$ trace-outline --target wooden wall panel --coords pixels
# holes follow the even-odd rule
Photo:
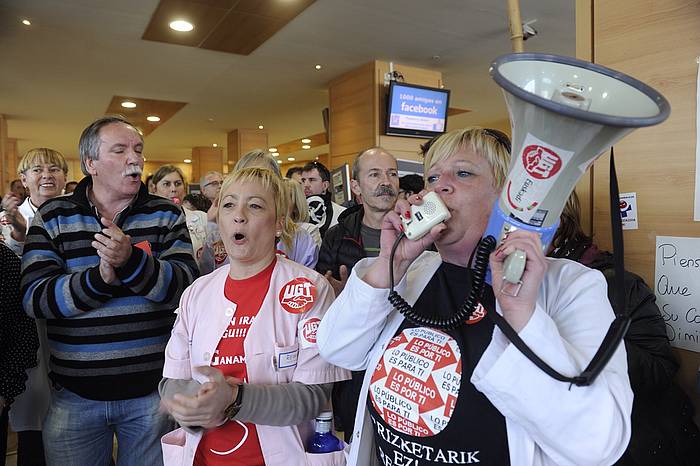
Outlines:
[[[9,188],[11,181],[18,178],[17,169],[21,156],[18,152],[17,143],[17,139],[8,137],[6,140],[4,157],[3,162],[3,172],[5,169],[5,163],[7,168],[7,180],[1,186]]]
[[[654,285],[655,239],[659,235],[700,237],[700,224],[693,221],[694,178],[695,172],[695,92],[700,36],[700,3],[692,0],[594,0],[594,54],[596,62],[634,76],[662,92],[671,103],[672,111],[670,118],[662,125],[637,130],[614,147],[621,192],[637,191],[638,203],[639,229],[624,231],[626,267],[642,276],[650,286]],[[595,163],[593,184],[594,196],[593,229],[597,241],[603,248],[610,248],[608,196],[608,156]],[[679,381],[694,400],[696,408],[700,408],[700,400],[696,386],[700,354],[677,349],[681,364]]]
[[[235,164],[241,156],[254,149],[260,149],[267,150],[268,146],[268,135],[264,130],[252,129],[234,129],[227,134],[227,155],[226,162],[230,170]]]
[[[351,71],[332,81],[329,87],[330,111],[330,138],[331,169],[346,163],[351,163],[357,153],[372,146],[381,146],[398,158],[417,160],[419,147],[427,139],[390,136],[383,135],[386,106],[386,89],[383,78],[390,68],[387,62],[375,61]],[[407,83],[436,87],[442,86],[442,76],[440,72],[396,64],[393,69],[402,74]]]
[[[224,164],[224,159],[223,148],[219,147],[203,146],[192,148],[192,154],[191,158],[192,162],[192,183],[198,183],[203,175],[210,171],[215,171],[222,172]]]
[[[329,86],[330,118],[330,125],[329,145],[331,164],[330,169],[342,165],[340,160],[356,154],[361,150],[375,145],[376,131],[376,97],[374,79],[374,63],[372,62],[351,71],[333,80]]]

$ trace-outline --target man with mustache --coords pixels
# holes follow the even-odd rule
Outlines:
[[[358,153],[353,163],[351,185],[352,192],[363,202],[346,210],[339,216],[337,225],[330,228],[323,238],[316,270],[325,275],[332,285],[337,295],[342,291],[352,267],[363,257],[375,257],[379,254],[381,223],[385,214],[393,209],[398,196],[399,182],[397,163],[395,157],[380,147],[373,147]],[[347,434],[346,441],[352,433],[360,386],[365,372],[353,372],[351,381],[336,383],[333,392],[334,407],[344,430]]]
[[[143,136],[131,123],[119,117],[103,117],[90,124],[82,133],[79,144],[81,168],[86,177],[79,183],[72,195],[52,198],[41,205],[27,234],[22,261],[21,293],[25,310],[30,316],[46,320],[51,358],[52,397],[49,411],[44,421],[43,439],[49,466],[110,464],[115,433],[119,444],[118,464],[163,465],[159,438],[170,429],[166,417],[160,413],[157,387],[164,365],[164,350],[170,335],[180,295],[198,274],[183,211],[167,199],[150,194],[140,180],[143,169]]]

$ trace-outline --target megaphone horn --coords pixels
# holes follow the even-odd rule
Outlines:
[[[554,236],[566,201],[576,184],[594,160],[635,128],[656,125],[667,119],[670,113],[670,104],[659,92],[632,77],[606,67],[569,57],[535,53],[515,53],[501,56],[494,60],[490,68],[490,75],[503,90],[510,117],[512,133],[512,147],[509,173],[500,196],[493,209],[486,233],[500,241],[505,234],[515,229],[529,229],[540,233],[545,251]]]

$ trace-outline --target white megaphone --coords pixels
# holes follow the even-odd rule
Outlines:
[[[485,235],[490,235],[500,242],[505,234],[516,229],[532,230],[540,234],[543,247],[546,251],[557,229],[561,212],[572,190],[594,160],[635,128],[655,125],[664,121],[670,114],[670,105],[661,94],[645,84],[627,75],[599,65],[568,57],[534,53],[517,53],[500,56],[491,64],[490,75],[503,90],[510,116],[512,135],[512,146],[509,173],[500,196],[493,209]],[[506,281],[518,284],[526,258],[513,254],[516,259],[506,264]]]

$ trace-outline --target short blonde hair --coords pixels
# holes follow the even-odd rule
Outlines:
[[[290,219],[296,223],[309,222],[309,215],[308,204],[301,184],[293,179],[285,178],[284,180],[284,184],[287,190],[292,208],[292,212],[290,214]]]
[[[282,223],[283,227],[280,238],[287,246],[291,246],[294,233],[294,227],[293,222],[286,221],[289,202],[287,192],[281,178],[275,174],[272,170],[266,168],[250,167],[234,171],[225,178],[218,196],[217,223],[222,206],[221,200],[230,186],[236,183],[245,183],[252,182],[260,184],[265,190],[271,193],[273,198],[277,220],[284,220]]]
[[[424,170],[426,179],[429,171],[435,164],[450,157],[463,148],[471,148],[488,162],[492,169],[496,188],[500,190],[506,179],[510,162],[510,147],[506,146],[511,141],[502,141],[493,130],[486,129],[479,127],[469,127],[448,132],[432,140],[424,154]],[[501,132],[499,136],[506,137]]]
[[[278,177],[282,178],[281,172],[278,164],[274,158],[266,151],[262,149],[254,149],[243,155],[234,166],[234,171],[249,167],[261,167],[268,168],[274,172]]]
[[[59,151],[48,148],[34,148],[27,151],[23,156],[19,162],[17,170],[19,175],[25,174],[25,172],[33,166],[39,163],[44,164],[52,164],[61,168],[66,176],[68,172],[68,165],[63,155]]]

